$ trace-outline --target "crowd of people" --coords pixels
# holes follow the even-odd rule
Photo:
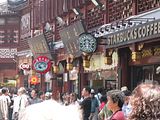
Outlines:
[[[105,95],[101,95],[100,100],[99,98],[100,103],[98,107],[98,115],[96,111],[93,113],[92,113],[93,110],[91,109],[97,109],[97,106],[95,106],[96,104],[94,99],[93,101],[92,92],[94,90],[88,88],[84,88],[85,90],[88,94],[88,96],[86,99],[84,96],[83,106],[83,110],[88,112],[83,112],[83,120],[160,120],[160,86],[157,84],[143,84],[145,83],[138,85],[132,92],[127,89],[127,87],[124,87],[120,90],[111,90],[107,92],[106,93]],[[89,106],[90,105],[91,106],[87,108],[85,105]],[[97,117],[92,117],[94,113],[94,115]],[[89,110],[90,108],[90,111],[87,111],[87,109]],[[89,95],[90,93],[91,95],[90,97]],[[90,102],[89,100],[90,98]]]
[[[23,87],[20,88],[16,91],[15,89],[11,91],[6,87],[2,87],[4,88],[0,89],[0,120],[18,120],[19,114],[19,112],[25,110],[25,109],[27,106],[42,102],[45,100],[51,99],[51,93],[47,92],[47,93],[42,92],[44,91],[39,91],[36,89],[32,89],[30,92],[28,91]]]
[[[64,119],[69,120],[160,120],[160,86],[157,84],[148,84],[142,83],[135,88],[132,92],[126,87],[122,87],[121,90],[112,90],[105,92],[100,89],[97,91],[88,87],[83,88],[81,93],[81,97],[79,100],[76,93],[66,93],[59,96],[60,99],[56,101],[52,99],[46,93],[46,98],[44,92],[39,92],[35,89],[32,90],[29,97],[26,90],[23,87],[18,90],[18,94],[13,94],[9,96],[8,89],[4,88],[1,90],[0,101],[0,120],[60,120]]]

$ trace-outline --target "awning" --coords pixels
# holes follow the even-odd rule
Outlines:
[[[132,19],[137,19],[141,20],[140,19],[144,22],[146,22],[143,20],[149,20],[147,21],[160,19],[160,14],[159,16],[160,12],[160,8],[158,8],[156,9],[148,12],[142,13],[144,14],[134,15],[128,18],[126,18],[126,21],[131,19],[134,20]],[[105,24],[101,26],[98,28],[96,28],[97,31],[94,30],[96,29],[89,31],[93,33],[96,38],[102,37],[115,32],[115,31],[107,31],[111,25],[113,25],[113,23],[111,24],[110,22],[109,24]],[[117,29],[116,31],[121,31],[119,30],[127,29],[125,27],[122,29]],[[131,21],[137,23],[139,22],[136,21]],[[117,25],[117,20],[116,23]],[[119,22],[121,22],[120,20]],[[129,23],[125,23],[127,24]],[[125,25],[127,26],[129,25]],[[153,18],[155,19],[152,19]]]
[[[151,39],[160,37],[160,15],[159,17],[160,12],[160,8],[157,9],[143,14],[132,16],[124,20],[117,21],[109,24],[106,24],[102,26],[95,32],[94,36],[98,38],[102,36],[105,40],[106,48],[112,48],[121,46],[137,42],[146,41]]]

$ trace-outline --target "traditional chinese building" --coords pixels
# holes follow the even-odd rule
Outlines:
[[[4,1],[0,3],[0,82],[2,86],[5,84],[9,83],[11,80],[15,80],[16,75],[18,71],[17,70],[17,61],[18,63],[17,57],[18,47],[20,44],[19,37],[20,39],[20,17],[17,12],[14,12],[8,9],[8,6],[7,1]]]
[[[141,1],[137,0],[60,0],[32,0],[25,2],[23,0],[15,4],[16,3],[10,2],[16,5],[22,4],[26,7],[12,7],[13,10],[20,12],[21,20],[20,34],[20,45],[18,48],[18,58],[19,60],[18,65],[25,64],[32,66],[32,61],[39,56],[46,56],[51,60],[53,69],[52,70],[52,78],[46,81],[45,74],[40,77],[40,86],[43,87],[51,86],[55,94],[62,92],[69,92],[74,91],[79,93],[84,86],[88,85],[96,87],[104,87],[110,89],[119,87],[126,85],[131,88],[133,88],[141,81],[149,82],[159,78],[159,74],[157,74],[159,63],[159,4],[158,0],[145,0]],[[22,76],[28,80],[28,77],[33,75],[30,72],[29,75]],[[20,84],[25,84],[22,80]],[[31,54],[32,51],[33,57]]]

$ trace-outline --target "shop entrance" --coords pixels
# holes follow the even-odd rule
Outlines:
[[[155,82],[160,83],[160,64],[156,64],[158,65],[154,65],[138,66],[133,66],[131,70],[131,79],[132,83],[131,84],[133,90],[138,84],[139,84],[143,82],[144,83],[154,83],[152,82],[157,83]]]

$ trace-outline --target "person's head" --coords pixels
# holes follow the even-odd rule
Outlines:
[[[95,93],[94,89],[91,89],[91,94],[90,92],[92,98],[93,96],[94,98]]]
[[[42,100],[45,100],[45,93],[42,91],[40,91],[38,95],[40,96],[38,97]]]
[[[115,111],[113,110],[120,109],[121,109],[124,103],[124,95],[122,91],[118,90],[110,90],[112,91],[108,91],[107,95],[108,103],[108,109],[112,111],[113,112]]]
[[[90,96],[91,88],[89,87],[84,87],[82,91],[82,95],[83,97],[87,97]]]
[[[20,87],[18,90],[18,95],[26,94],[26,89],[24,87]]]
[[[77,94],[75,93],[71,93],[70,96],[70,102],[75,102],[77,99]]]
[[[1,92],[3,93],[1,94],[8,95],[8,91],[9,93],[8,88],[4,88],[6,87],[2,88]]]
[[[45,95],[45,100],[48,100],[52,98],[52,94],[50,92],[46,92]]]
[[[127,104],[128,104],[130,99],[131,93],[131,91],[127,90],[123,91],[123,92],[125,96],[124,99],[124,103]]]
[[[132,107],[132,111],[129,117],[129,120],[158,120],[160,117],[160,87],[159,85],[149,84],[141,84],[137,86],[134,90],[131,97],[130,102]]]
[[[128,88],[127,86],[123,86],[122,88],[121,86],[121,91],[125,91],[129,89]]]
[[[36,89],[32,89],[31,93],[31,97],[34,98],[36,98],[38,94],[38,90]]]
[[[103,95],[100,99],[100,103],[105,102],[103,103],[107,103],[107,99],[106,95]]]

